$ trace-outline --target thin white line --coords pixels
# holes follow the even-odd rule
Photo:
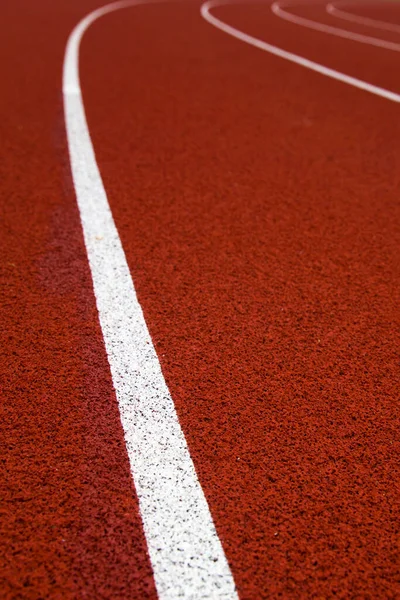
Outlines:
[[[400,104],[400,94],[376,86],[322,65],[305,58],[279,48],[243,32],[224,22],[214,16],[210,13],[210,9],[220,6],[232,4],[231,0],[210,0],[202,5],[200,10],[202,17],[212,25],[228,34],[259,49],[324,75],[375,95]]]
[[[272,4],[271,9],[275,15],[285,20],[304,27],[353,41],[386,49],[398,52],[400,52],[400,44],[352,32],[317,22],[291,13],[284,10],[281,3],[277,1]],[[285,3],[285,7],[289,6]],[[293,7],[292,3],[290,6]]]
[[[144,3],[143,0],[131,0],[110,4],[89,14],[75,27],[68,40],[64,61],[63,86],[65,120],[72,173],[91,272],[99,317],[118,403],[133,477],[140,504],[140,509],[158,594],[162,600],[191,599],[237,599],[234,582],[197,475],[140,306],[136,294],[121,242],[112,215],[100,174],[91,140],[82,99],[78,65],[80,41],[87,28],[99,18],[115,10]]]
[[[395,24],[366,17],[359,16],[337,8],[337,4],[335,5],[332,3],[328,3],[326,6],[327,13],[333,16],[352,22],[359,24],[364,25],[383,30],[391,31],[395,32],[400,33],[400,25]]]

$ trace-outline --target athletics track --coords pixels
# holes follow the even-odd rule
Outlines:
[[[0,596],[6,599],[279,599],[400,599],[399,510],[399,362],[400,6],[394,2],[280,2],[276,3],[174,2],[120,3],[102,14],[98,0],[6,0],[0,8],[3,67],[1,104],[1,395],[2,446]],[[65,50],[72,30],[83,21],[78,79],[74,79],[74,44]]]

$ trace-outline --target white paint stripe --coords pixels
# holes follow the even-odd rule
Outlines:
[[[279,48],[243,32],[222,21],[210,13],[210,9],[220,6],[232,4],[231,0],[210,0],[201,6],[201,14],[205,20],[217,28],[234,37],[259,49],[319,73],[328,77],[394,102],[400,103],[400,94],[376,86],[322,65],[315,62]]]
[[[400,44],[352,32],[324,24],[296,15],[285,10],[280,2],[274,2],[271,7],[272,12],[277,16],[285,20],[304,27],[353,41],[386,49],[393,51],[400,52]],[[286,3],[284,6],[289,7]],[[295,5],[289,5],[293,7]]]
[[[237,599],[234,582],[211,516],[208,505],[196,474],[182,430],[139,304],[119,236],[111,212],[96,160],[85,115],[80,86],[78,66],[79,45],[83,34],[92,23],[107,13],[144,2],[135,0],[114,3],[94,11],[79,23],[69,38],[64,61],[63,86],[65,119],[72,172],[100,321],[117,398],[133,477],[139,499],[140,509],[158,594],[162,600],[191,599]]]
[[[328,3],[326,6],[327,13],[331,15],[342,19],[351,22],[372,27],[378,29],[396,32],[400,34],[400,25],[374,19],[353,14],[346,11],[342,8],[341,10],[337,8],[338,3]],[[363,6],[357,3],[356,7],[361,7]]]

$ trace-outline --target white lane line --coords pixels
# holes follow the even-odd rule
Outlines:
[[[337,9],[338,3],[328,3],[326,6],[327,13],[331,15],[342,19],[351,22],[372,27],[378,29],[396,32],[400,34],[400,25],[374,19],[357,15],[348,12],[344,10],[341,2],[340,5],[342,9]],[[358,4],[356,5],[359,9],[363,5]],[[344,4],[348,7],[348,3],[343,3]]]
[[[259,49],[324,75],[375,95],[400,104],[400,94],[379,87],[332,69],[310,60],[272,45],[241,31],[219,19],[210,13],[210,10],[220,6],[232,4],[231,0],[210,0],[202,5],[200,10],[203,18],[212,25],[226,33],[238,39]]]
[[[99,18],[115,10],[144,3],[140,0],[113,3],[92,12],[77,25],[69,37],[64,60],[63,87],[65,120],[72,173],[93,283],[99,317],[119,408],[132,473],[139,500],[142,519],[158,594],[162,600],[193,599],[237,599],[234,581],[214,525],[207,502],[197,477],[184,435],[181,429],[171,396],[164,379],[158,359],[138,301],[119,235],[114,222],[95,156],[82,99],[78,65],[80,41],[87,28]]]
[[[277,1],[272,4],[271,9],[274,14],[279,17],[294,24],[325,33],[353,41],[386,49],[393,51],[400,52],[400,44],[352,32],[324,24],[296,15],[285,10],[283,7],[296,6],[292,4],[283,4]]]

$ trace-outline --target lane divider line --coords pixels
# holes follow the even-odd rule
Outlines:
[[[393,102],[400,103],[400,94],[393,92],[340,72],[288,51],[282,49],[241,31],[219,19],[211,14],[210,10],[221,6],[233,4],[231,0],[211,0],[202,4],[200,11],[202,16],[207,22],[229,35],[259,49],[279,57],[333,79],[391,101]]]
[[[325,33],[353,41],[386,49],[393,51],[400,52],[400,44],[365,35],[352,32],[339,28],[311,20],[294,14],[284,10],[284,8],[295,7],[295,5],[283,3],[276,1],[271,6],[272,11],[276,16],[294,24]]]
[[[343,10],[342,4],[348,5],[344,3],[340,3],[341,9],[338,9],[337,7],[339,3],[328,3],[326,6],[326,12],[331,15],[357,24],[364,25],[378,29],[390,31],[400,33],[400,25],[391,23],[388,22],[353,14]],[[356,5],[359,9],[363,5],[358,4]]]
[[[90,13],[77,25],[69,37],[64,58],[63,80],[64,113],[72,173],[100,322],[118,404],[133,478],[139,500],[140,510],[158,595],[161,600],[211,598],[216,599],[237,600],[234,581],[194,466],[139,303],[119,235],[115,225],[96,159],[85,114],[79,77],[79,49],[82,36],[91,24],[104,15],[120,9],[146,3],[141,0],[128,0],[107,5]]]

